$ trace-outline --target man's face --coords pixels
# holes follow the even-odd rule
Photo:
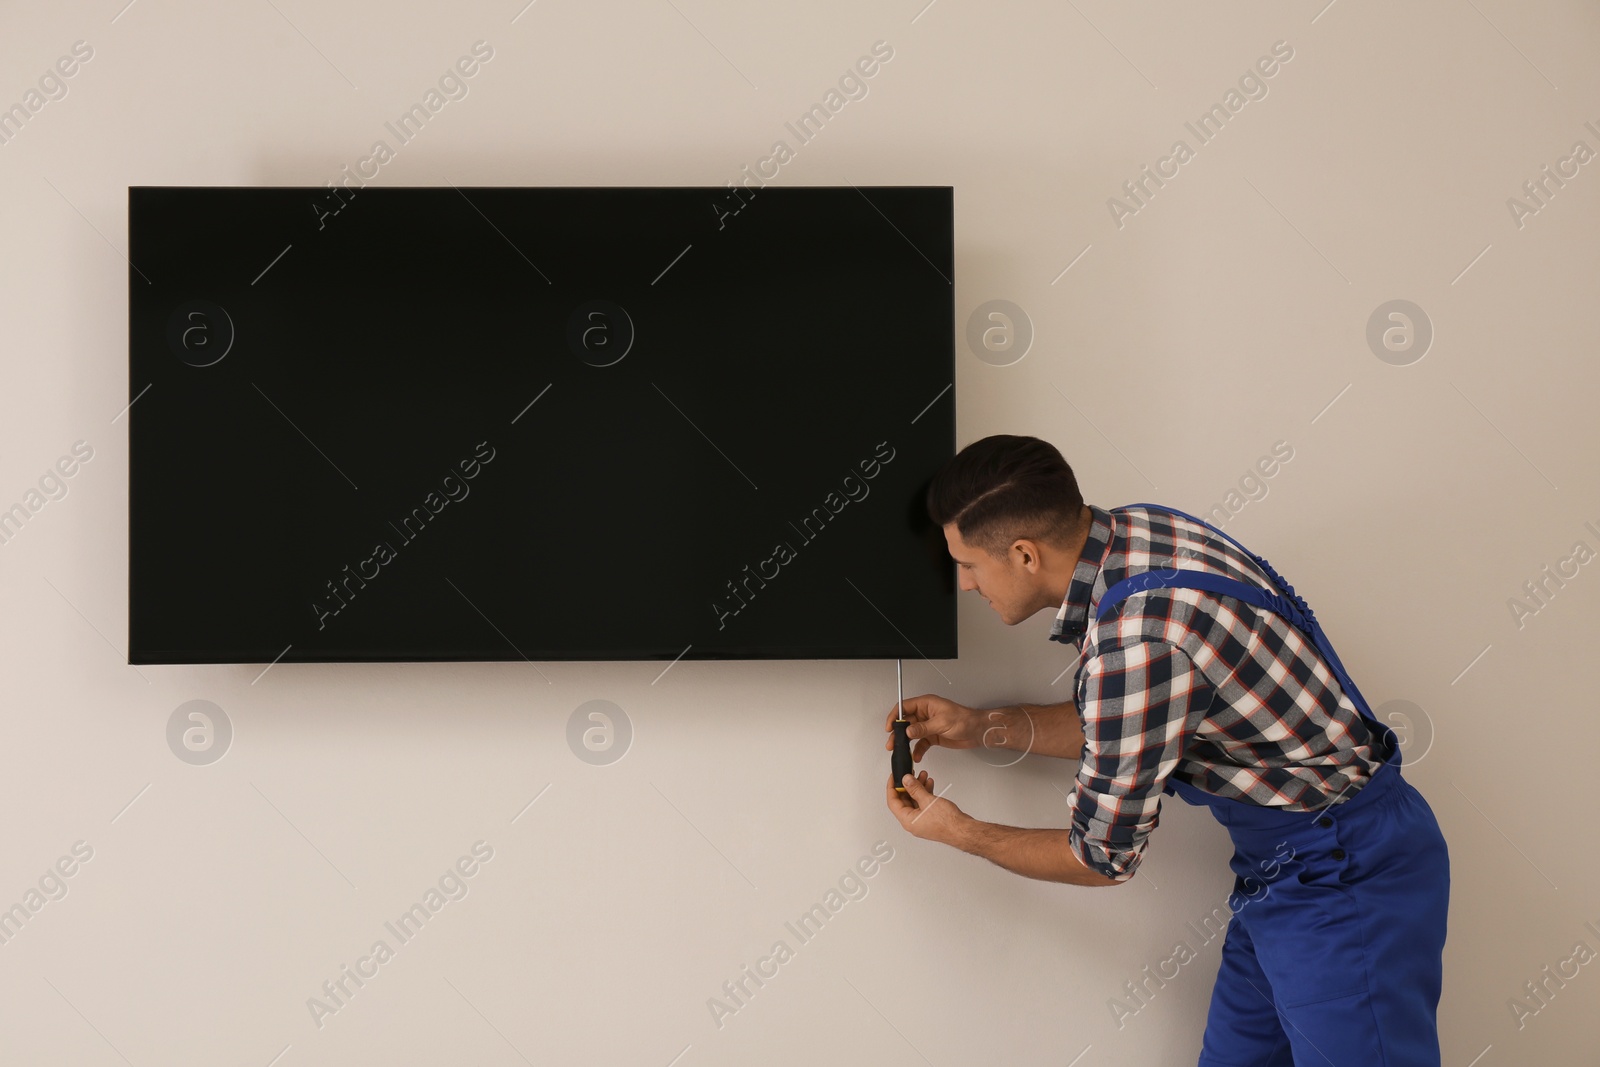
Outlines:
[[[982,550],[963,541],[955,524],[951,522],[943,527],[949,553],[958,565],[958,587],[962,590],[976,590],[998,614],[1003,624],[1012,625],[1034,614],[1040,607],[1035,580],[1026,563],[1030,554],[1014,543],[1006,558],[997,558]]]

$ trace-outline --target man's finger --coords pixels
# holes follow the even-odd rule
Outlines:
[[[906,794],[897,792],[892,774],[886,779],[886,791],[888,803],[892,812],[904,826],[906,819],[915,809],[915,805],[908,798]]]

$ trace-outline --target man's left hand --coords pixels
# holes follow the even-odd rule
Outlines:
[[[888,806],[904,829],[918,838],[955,845],[962,825],[972,820],[951,801],[934,795],[935,782],[925,769],[917,777],[907,775],[903,783],[906,793],[897,792],[891,775],[886,784]]]

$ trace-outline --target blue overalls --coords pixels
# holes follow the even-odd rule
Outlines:
[[[1233,839],[1234,891],[1198,1067],[1440,1067],[1436,1021],[1449,890],[1448,854],[1442,833],[1427,801],[1401,774],[1398,736],[1378,720],[1346,672],[1308,605],[1267,561],[1204,520],[1161,505],[1124,505],[1162,510],[1203,525],[1249,554],[1282,592],[1278,594],[1227,577],[1177,568],[1139,573],[1108,588],[1096,607],[1097,620],[1130,594],[1158,587],[1193,588],[1237,599],[1283,616],[1310,637],[1388,758],[1350,798],[1317,811],[1292,811],[1216,796],[1170,777],[1164,789],[1192,804],[1208,806]]]

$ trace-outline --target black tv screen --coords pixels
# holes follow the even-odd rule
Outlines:
[[[517,187],[355,188],[129,187],[129,261],[129,660],[135,664],[281,661],[944,658],[957,656],[954,566],[922,506],[927,481],[954,452],[953,190],[949,187]]]

